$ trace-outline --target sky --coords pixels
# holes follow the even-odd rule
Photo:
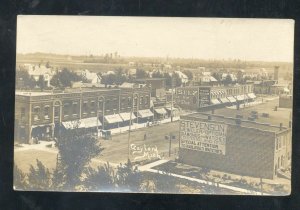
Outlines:
[[[232,19],[210,18],[186,18],[138,17],[72,16],[28,16],[20,15],[17,20],[17,53],[30,53],[39,52],[63,54],[78,55],[99,55],[117,52],[122,56],[153,57],[164,57],[210,59],[236,59],[256,61],[272,61],[293,62],[294,28],[294,20],[272,19]]]

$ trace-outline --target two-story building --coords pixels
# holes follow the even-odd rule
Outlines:
[[[153,120],[153,114],[150,110],[150,90],[145,88],[129,89],[109,89],[105,88],[99,89],[90,89],[73,89],[62,92],[16,92],[15,105],[15,137],[16,141],[28,143],[34,138],[45,139],[54,137],[61,126],[67,129],[82,128],[94,130],[98,128],[105,130],[129,125],[129,122],[141,123]]]

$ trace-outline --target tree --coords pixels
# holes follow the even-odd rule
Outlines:
[[[120,190],[125,191],[135,192],[140,191],[140,187],[142,182],[142,178],[141,174],[138,170],[137,167],[134,167],[129,159],[128,159],[127,163],[123,164],[120,164],[117,168],[116,177],[115,179],[116,185]]]
[[[56,73],[52,78],[50,82],[50,84],[56,87],[64,88],[67,87],[71,87],[72,83],[72,82],[81,81],[82,79],[80,76],[73,72],[65,68],[61,71]]]
[[[44,76],[42,75],[40,75],[38,81],[37,82],[37,86],[40,87],[41,90],[43,91],[46,86]]]
[[[189,70],[184,70],[183,73],[188,77],[189,81],[192,81],[193,79],[193,73]]]
[[[19,88],[32,88],[34,87],[36,82],[35,81],[28,73],[26,70],[17,70],[16,73],[16,87]]]
[[[107,75],[103,75],[102,78],[101,83],[105,85],[106,88],[108,86],[106,85],[111,85],[116,84],[116,75],[114,74],[105,74]]]
[[[136,78],[141,79],[142,78],[146,78],[148,76],[145,70],[143,69],[138,68],[136,71]]]
[[[13,172],[14,178],[14,189],[25,189],[27,188],[26,175],[26,174],[21,171],[17,166],[17,165],[14,164],[14,174]]]
[[[31,190],[48,190],[51,185],[51,175],[49,171],[42,163],[42,162],[37,159],[37,165],[36,169],[33,165],[30,165],[30,167],[28,177],[28,188]]]
[[[230,75],[231,74],[227,74],[227,75],[223,82],[225,84],[223,85],[228,85],[233,83],[232,79]]]
[[[164,76],[164,74],[159,71],[156,71],[152,73],[152,78],[163,78]]]
[[[113,191],[116,189],[115,186],[115,174],[113,169],[110,165],[108,161],[104,166],[98,166],[97,169],[94,169],[90,167],[87,168],[85,173],[87,177],[84,182],[85,187],[90,191],[96,191],[103,190],[108,191]]]
[[[96,137],[90,134],[84,129],[73,129],[71,130],[65,130],[59,134],[61,134],[59,140],[57,141],[57,145],[59,152],[59,161],[58,170],[57,174],[61,173],[63,174],[63,178],[62,182],[65,189],[73,189],[81,183],[81,180],[84,169],[85,169],[94,157],[98,156],[103,149],[98,145]]]
[[[122,68],[117,68],[115,72],[116,72],[115,83],[116,85],[120,85],[124,83],[126,80],[127,79],[125,75],[124,76],[124,72]]]

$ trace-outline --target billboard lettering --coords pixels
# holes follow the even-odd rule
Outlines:
[[[200,121],[184,120],[180,120],[180,148],[182,148],[199,151],[212,153],[225,155],[226,143],[227,125],[225,124],[208,122]]]

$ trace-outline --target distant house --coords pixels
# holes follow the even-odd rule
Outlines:
[[[218,83],[218,80],[210,74],[212,73],[210,72],[200,72],[202,73],[195,74],[194,77],[194,84],[197,85],[214,85]]]
[[[224,73],[221,75],[221,79],[223,80],[227,80],[225,79],[229,76],[234,83],[235,81],[236,83],[237,79],[236,75],[235,75],[231,73]]]
[[[276,81],[274,80],[264,80],[262,81],[254,81],[253,87],[254,89],[254,93],[259,94],[272,94],[272,90],[271,92],[272,86],[276,84]]]
[[[174,73],[178,75],[178,76],[181,80],[182,84],[185,84],[189,82],[188,76],[180,71],[175,71]]]
[[[98,74],[94,72],[90,72],[90,71],[86,69],[82,71],[81,74],[81,75],[88,83],[97,84],[101,83],[101,78]]]
[[[42,76],[43,76],[45,83],[45,84],[48,88],[50,85],[50,80],[51,80],[53,76],[56,72],[54,69],[49,67],[49,68],[44,65],[38,64],[40,65],[24,64],[24,69],[27,70],[28,74],[36,81],[38,81],[41,75]]]

